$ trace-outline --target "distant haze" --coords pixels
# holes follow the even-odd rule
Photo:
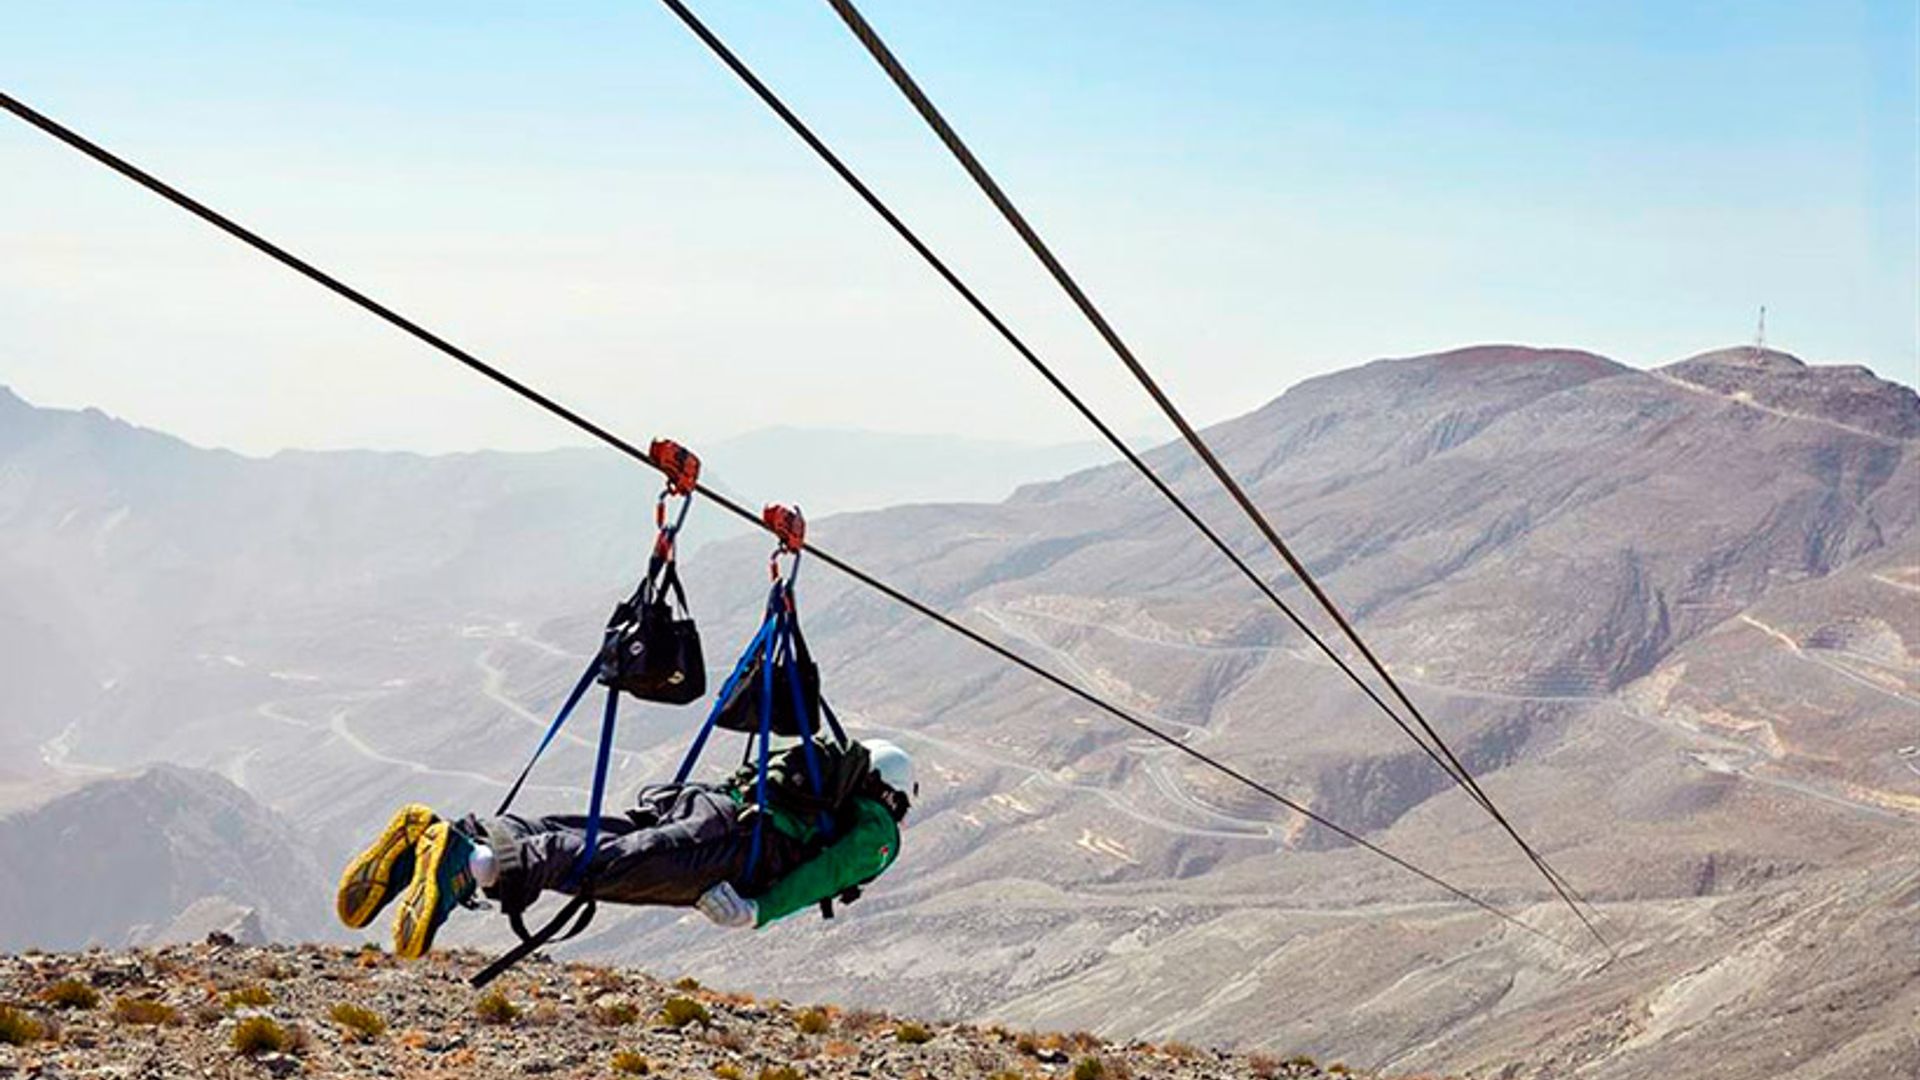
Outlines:
[[[1747,337],[1764,302],[1780,348],[1915,381],[1914,12],[1911,3],[1747,4],[1737,11],[1620,5],[915,4],[875,0],[868,13],[1196,420],[1240,414],[1302,379],[1368,360],[1487,340],[1591,347],[1639,368]],[[0,45],[9,90],[624,433],[711,441],[771,426],[832,427],[1060,445],[1090,436],[1047,388],[656,5],[191,5],[158,18],[143,4],[17,5]],[[209,447],[459,450],[577,445],[580,437],[11,119],[0,130],[0,381],[49,406],[96,406]],[[700,11],[1122,429],[1166,432],[1142,397],[823,6],[713,1]]]

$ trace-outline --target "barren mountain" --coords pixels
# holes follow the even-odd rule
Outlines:
[[[577,949],[804,998],[1343,1056],[1371,1067],[1446,1069],[1497,1066],[1516,1076],[1909,1076],[1916,982],[1897,945],[1913,933],[1920,694],[1914,595],[1920,584],[1920,402],[1909,388],[1771,353],[1731,349],[1644,373],[1584,352],[1489,347],[1373,364],[1306,383],[1208,435],[1512,818],[1600,909],[1617,957],[1590,944],[1506,839],[1130,472],[1109,466],[1026,488],[1002,504],[921,505],[816,521],[818,542],[1496,902],[1567,942],[1563,949],[1509,930],[1172,755],[817,567],[802,570],[802,609],[834,699],[856,728],[905,738],[930,771],[898,872],[832,925],[797,919],[745,942],[665,913],[603,919]],[[485,810],[579,664],[640,546],[644,503],[613,513],[595,460],[294,455],[259,463],[195,451],[91,417],[31,412],[68,441],[0,437],[0,533],[48,650],[88,671],[80,701],[42,684],[23,740],[60,768],[171,759],[221,770],[310,829],[326,858],[405,796]],[[756,617],[766,544],[749,538],[701,550],[685,567],[714,664],[724,663]],[[1178,446],[1151,459],[1305,611],[1311,605]],[[692,713],[640,708],[626,727],[617,780],[628,787],[666,771]],[[576,807],[588,766],[585,734],[558,747],[528,805]],[[106,652],[88,576],[97,572],[137,617]],[[454,936],[490,941],[470,920]]]
[[[127,776],[93,780],[33,808],[0,813],[0,863],[9,869],[0,882],[0,949],[59,948],[201,938],[214,929],[266,939],[306,938],[325,933],[331,872],[321,870],[300,831],[219,776],[161,764]]]

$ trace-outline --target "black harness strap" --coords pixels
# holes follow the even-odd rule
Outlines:
[[[585,930],[597,912],[597,903],[589,893],[583,892],[569,900],[551,919],[537,930],[529,932],[524,924],[522,911],[507,912],[510,923],[521,941],[471,978],[470,985],[477,989],[483,987],[530,955],[549,944],[570,940]],[[563,934],[559,933],[571,918],[574,925]]]

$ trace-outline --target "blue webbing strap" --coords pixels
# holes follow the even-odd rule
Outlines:
[[[773,673],[776,657],[775,644],[784,623],[780,611],[776,610],[772,618],[775,625],[774,633],[763,640],[762,653],[759,746],[756,785],[756,815],[745,874],[750,879],[757,867],[761,851],[768,802],[767,781],[772,731]],[[774,592],[777,600],[781,588],[776,584]]]
[[[601,660],[597,654],[590,662],[542,738],[533,754],[513,784],[495,812],[496,816],[504,814],[518,795],[536,763],[549,747],[593,681],[600,668]]]
[[[608,687],[588,812],[583,849],[567,875],[566,882],[569,886],[577,886],[583,879],[596,851],[601,822],[601,814],[616,725],[619,696],[617,689]]]
[[[808,717],[803,688],[794,651],[793,624],[797,616],[790,606],[784,614],[783,633],[780,637],[781,659],[787,663],[787,680],[802,741],[805,763],[813,792],[817,799],[823,795],[823,785],[814,738],[815,733]],[[831,817],[823,808],[818,814],[818,828],[824,837],[831,841],[834,832]]]
[[[722,706],[729,700],[737,684],[774,629],[774,619],[770,614],[763,622],[715,697],[706,720],[682,761],[673,781],[676,785],[685,783],[699,759],[714,728]]]

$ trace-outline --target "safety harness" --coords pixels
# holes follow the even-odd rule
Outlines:
[[[563,882],[574,894],[546,923],[530,931],[523,917],[534,896],[503,896],[501,905],[520,942],[469,980],[480,988],[538,949],[582,934],[598,911],[589,866],[596,849],[621,691],[649,700],[681,705],[698,698],[706,689],[700,646],[675,567],[675,543],[697,485],[699,459],[670,440],[655,440],[649,455],[668,477],[656,506],[657,537],[647,573],[632,596],[617,606],[604,631],[602,648],[583,672],[494,815],[506,813],[534,767],[596,679],[607,689],[582,850]],[[806,522],[799,509],[769,504],[761,518],[778,542],[769,559],[770,590],[761,624],[732,669],[674,776],[675,786],[688,781],[716,727],[751,735],[742,760],[753,768],[754,820],[745,877],[750,880],[759,867],[769,803],[768,773],[775,737],[798,739],[816,809],[817,844],[831,843],[837,829],[823,778],[821,755],[857,752],[821,692],[819,675],[799,624],[794,585],[805,544]],[[823,720],[831,736],[830,745],[815,741]],[[837,896],[844,903],[859,898],[857,885]],[[823,917],[833,918],[833,897],[820,902]],[[668,503],[679,497],[678,511],[669,515]],[[783,575],[781,559],[791,559]]]
[[[804,547],[806,522],[798,509],[772,505],[763,510],[763,520],[778,541],[769,561],[770,588],[762,622],[716,696],[715,702],[675,775],[674,784],[686,783],[716,728],[751,734],[742,761],[754,763],[754,824],[745,876],[751,879],[759,863],[768,808],[768,770],[775,736],[800,740],[810,787],[817,800],[825,796],[816,737],[823,717],[837,748],[849,746],[847,735],[820,692],[819,675],[799,626],[794,588]],[[833,814],[823,807],[817,811],[817,830],[829,842],[834,834]],[[792,557],[787,573],[781,574],[781,558]]]
[[[531,897],[505,897],[501,906],[521,942],[469,980],[480,988],[547,943],[571,939],[584,931],[598,910],[587,871],[597,846],[621,693],[668,704],[686,704],[704,695],[706,675],[699,638],[677,573],[676,543],[697,487],[700,465],[698,457],[672,440],[655,439],[648,456],[667,478],[655,508],[656,537],[646,573],[632,595],[617,605],[604,628],[601,648],[586,666],[522,770],[495,811],[496,818],[508,811],[534,768],[596,680],[607,688],[587,814],[583,848],[564,880],[575,895],[538,930],[528,930],[523,917]],[[669,513],[669,502],[679,499],[677,510]]]

